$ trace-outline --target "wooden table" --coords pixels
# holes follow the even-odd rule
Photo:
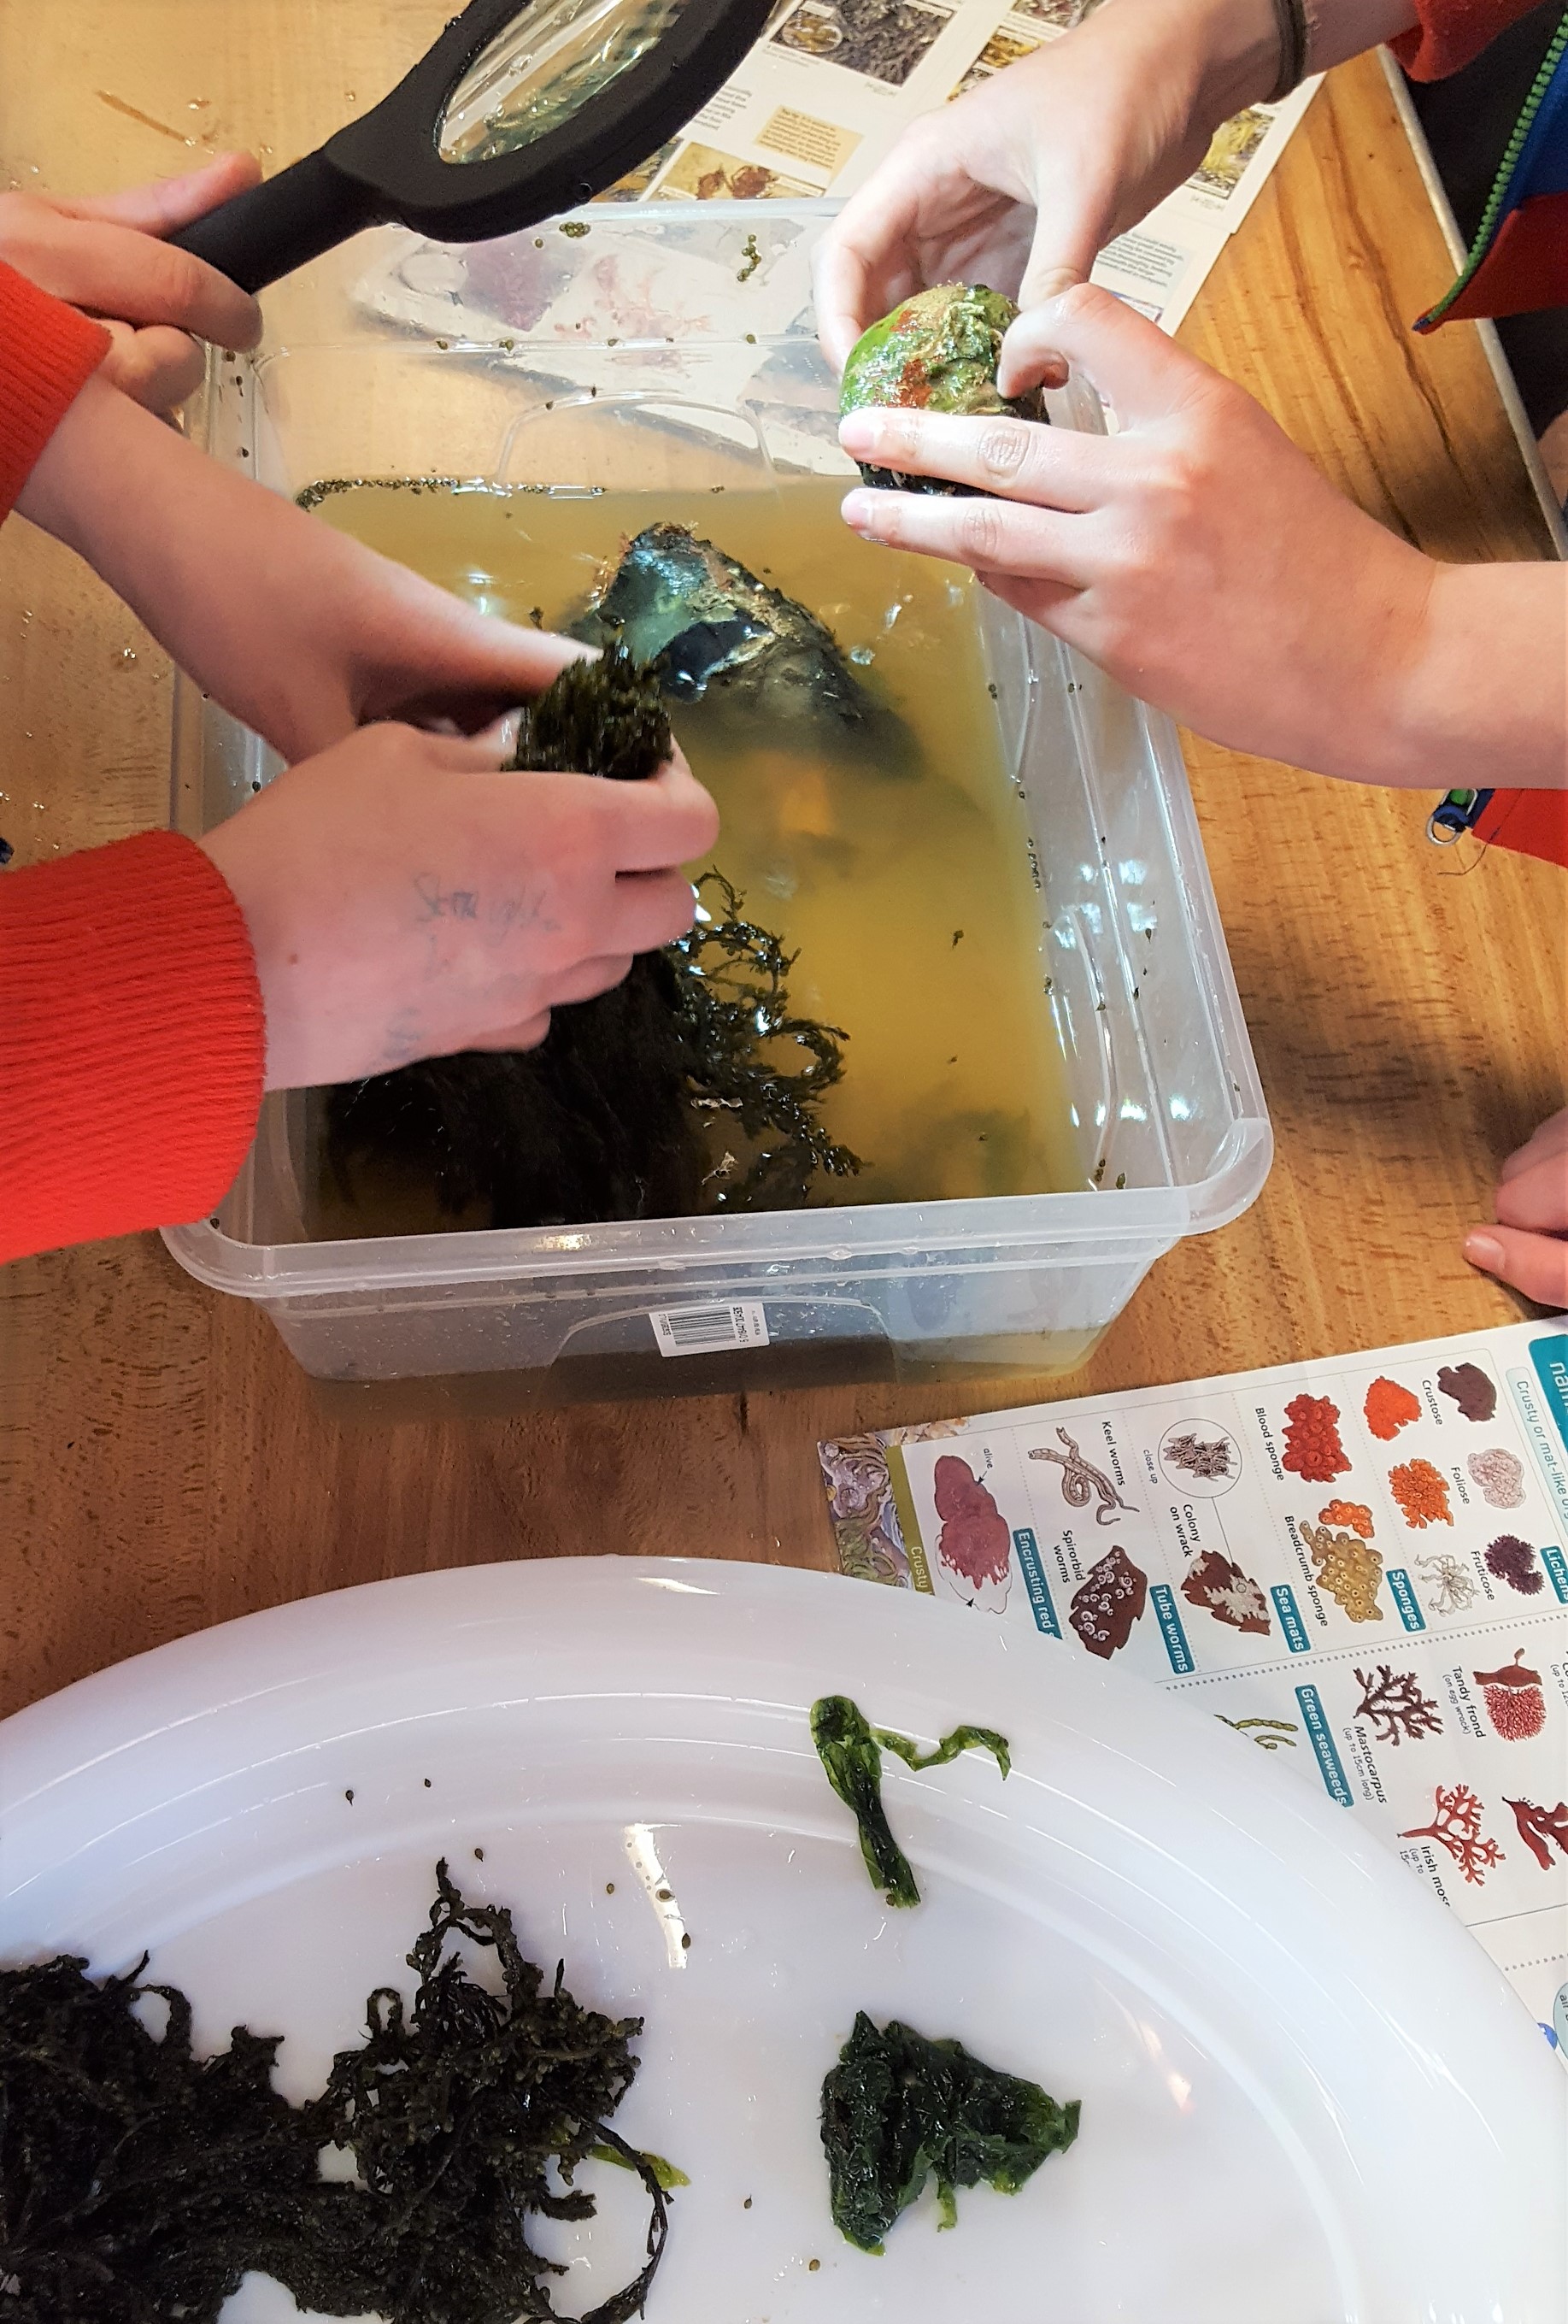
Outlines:
[[[181,1633],[304,1593],[432,1566],[586,1550],[699,1553],[826,1565],[832,1557],[813,1450],[818,1436],[937,1413],[943,1391],[866,1388],[534,1412],[521,1417],[357,1425],[327,1412],[260,1314],[201,1289],[146,1235],[17,1265],[0,1277],[0,1711]],[[1279,1144],[1269,1186],[1247,1217],[1162,1261],[1075,1384],[1086,1392],[1506,1322],[1516,1305],[1463,1264],[1460,1233],[1483,1215],[1499,1159],[1563,1099],[1564,893],[1561,872],[1494,853],[1464,875],[1422,836],[1430,799],[1342,786],[1194,742],[1188,754],[1219,900]],[[1476,335],[1465,326],[1418,341],[1406,327],[1450,278],[1443,241],[1376,60],[1335,73],[1184,327],[1185,343],[1257,393],[1339,484],[1421,548],[1453,560],[1538,558],[1551,547]],[[379,89],[449,13],[444,0],[0,0],[0,171],[11,182],[89,192],[179,168],[217,143],[250,144],[278,168]],[[0,824],[24,861],[120,836],[165,816],[170,670],[131,617],[64,553],[16,521],[0,538]],[[1028,1400],[1028,1382],[962,1393],[968,1407]]]

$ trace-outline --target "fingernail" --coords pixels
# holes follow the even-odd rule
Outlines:
[[[862,537],[869,539],[874,537],[874,496],[867,489],[849,492],[841,505],[841,513],[846,524]]]
[[[874,413],[867,410],[846,414],[840,421],[839,440],[842,447],[853,454],[867,453],[874,448],[878,432],[879,423]]]
[[[1493,1235],[1479,1231],[1473,1231],[1465,1237],[1462,1254],[1471,1264],[1487,1272],[1496,1273],[1502,1268],[1505,1257],[1503,1248]]]

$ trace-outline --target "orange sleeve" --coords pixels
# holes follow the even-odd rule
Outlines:
[[[9,513],[46,444],[84,384],[103,362],[111,343],[106,329],[38,288],[11,267],[0,263],[0,520]]]
[[[0,1106],[0,1261],[64,1245],[198,1218],[213,1211],[235,1176],[254,1131],[264,1079],[264,1019],[253,951],[241,908],[209,858],[189,839],[157,831],[0,877],[0,1037],[4,1058],[4,1104]]]
[[[1508,27],[1539,4],[1539,0],[1415,0],[1419,24],[1389,44],[1402,66],[1416,80],[1439,80],[1462,69]]]

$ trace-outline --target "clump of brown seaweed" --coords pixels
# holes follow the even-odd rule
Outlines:
[[[828,1136],[818,1117],[822,1099],[842,1075],[844,1032],[794,1012],[787,982],[795,960],[775,934],[744,918],[742,900],[716,871],[699,880],[699,915],[692,931],[662,952],[641,955],[618,988],[554,1013],[546,1040],[530,1052],[472,1052],[426,1060],[328,1093],[326,1157],[341,1194],[352,1200],[362,1168],[388,1161],[427,1180],[448,1216],[480,1211],[497,1230],[804,1205],[817,1180],[853,1175],[860,1159]],[[615,641],[599,659],[569,665],[523,716],[515,765],[528,769],[575,770],[622,780],[645,779],[668,757],[672,740],[656,676]]]

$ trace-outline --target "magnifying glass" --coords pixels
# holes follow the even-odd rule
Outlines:
[[[254,294],[368,226],[396,221],[438,240],[466,242],[503,235],[576,207],[605,189],[683,128],[725,81],[766,25],[775,0],[471,0],[406,78],[373,110],[335,134],[321,148],[169,238]]]

